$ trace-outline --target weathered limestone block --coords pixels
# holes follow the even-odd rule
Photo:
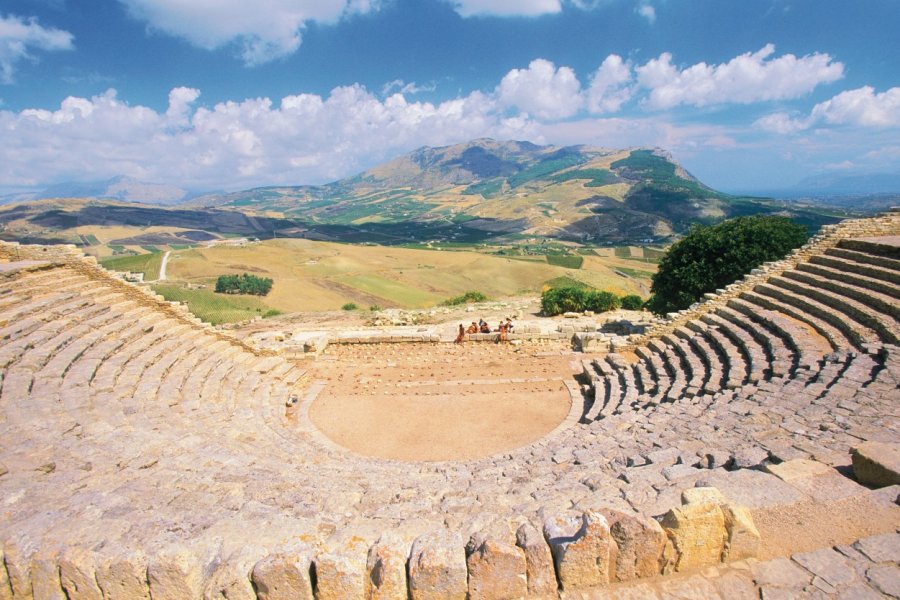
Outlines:
[[[6,569],[4,558],[4,548],[2,544],[0,544],[0,600],[13,600],[12,591]]]
[[[101,559],[96,572],[97,581],[103,593],[104,600],[150,600],[149,584],[147,578],[147,559],[141,552],[123,552],[119,555]]]
[[[694,504],[717,503],[721,509],[724,517],[727,538],[721,561],[730,562],[756,557],[760,543],[760,535],[753,521],[750,511],[745,507],[730,503],[716,487],[698,487],[684,490],[682,494],[682,503],[686,505]],[[807,463],[811,461],[790,461]]]
[[[618,549],[614,573],[611,571],[611,581],[626,581],[638,578],[650,577],[661,574],[663,555],[667,540],[667,536],[657,521],[636,513],[627,513],[612,509],[600,509],[610,526],[610,533]]]
[[[59,568],[59,552],[55,549],[50,550],[40,550],[33,556],[31,569],[32,585],[32,592],[34,600],[66,600],[66,596],[62,589]]]
[[[544,533],[553,554],[560,585],[563,590],[581,589],[605,586],[609,583],[612,566],[615,562],[617,550],[610,534],[610,528],[604,516],[598,513],[590,511],[585,513],[580,518],[551,518],[544,523]]]
[[[854,473],[861,483],[877,487],[883,487],[900,484],[900,444],[869,441],[852,450],[852,461]]]
[[[250,579],[252,570],[263,550],[244,548],[236,551],[218,564],[206,584],[204,592],[204,600],[257,600],[257,596]]]
[[[791,459],[778,464],[767,465],[764,470],[769,473],[773,474],[781,480],[789,483],[798,479],[829,475],[834,473],[834,468],[819,462],[807,459]]]
[[[251,578],[256,587],[259,600],[313,600],[313,593],[310,578],[310,561],[308,557],[300,553],[280,553],[268,557],[258,562],[252,570]]]
[[[753,521],[750,511],[745,507],[728,504],[722,506],[728,538],[723,559],[727,563],[756,557],[760,546],[761,536]]]
[[[151,560],[148,566],[148,577],[150,590],[153,600],[183,600],[189,598],[201,598],[203,591],[203,577],[200,563],[195,555],[186,548],[181,547],[165,548],[155,557]]]
[[[516,543],[523,551],[526,562],[527,590],[529,597],[541,598],[546,597],[556,597],[558,585],[555,572],[551,550],[545,538],[532,526],[526,523],[520,526],[516,533]]]
[[[316,583],[316,600],[340,600],[363,599],[365,595],[367,574],[367,550],[362,539],[352,539],[341,545],[316,557],[315,561]]]
[[[687,503],[681,507],[672,509],[663,517],[662,526],[673,543],[678,556],[675,566],[676,571],[702,568],[720,563],[727,539],[724,514],[717,502]]]
[[[409,578],[410,596],[412,600],[465,600],[467,593],[467,571],[464,545],[459,538],[445,531],[421,536],[415,540],[411,548],[409,564]]]
[[[36,546],[28,540],[21,540],[8,540],[4,545],[4,558],[9,584],[13,598],[18,599],[32,600],[32,578],[31,574],[32,566],[32,557],[36,550]]]
[[[70,600],[103,600],[103,594],[97,581],[96,574],[96,567],[98,560],[95,554],[89,550],[77,547],[69,547],[62,553],[59,563],[61,584]]]
[[[487,538],[477,535],[472,537],[466,548],[467,556],[469,600],[493,600],[521,598],[528,593],[525,552],[513,544],[498,540],[491,537]]]
[[[406,600],[408,596],[406,580],[406,562],[408,557],[409,545],[399,536],[385,534],[369,549],[366,567],[367,574],[366,587],[366,600]]]

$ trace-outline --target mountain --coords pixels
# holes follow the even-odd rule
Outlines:
[[[350,178],[320,186],[268,187],[221,195],[202,196],[186,203],[184,207],[234,209],[290,219],[306,227],[338,227],[369,231],[397,231],[397,236],[409,236],[411,231],[420,239],[432,232],[442,232],[442,237],[474,239],[480,235],[510,240],[544,237],[591,243],[666,242],[695,223],[711,223],[742,214],[781,213],[798,217],[812,226],[823,222],[820,215],[765,199],[733,196],[720,193],[700,183],[663,150],[651,148],[610,149],[587,146],[540,146],[528,142],[481,140],[439,148],[423,147]]]
[[[46,199],[69,198],[88,198],[105,199],[163,205],[170,205],[175,204],[189,197],[189,192],[174,185],[142,182],[128,177],[116,177],[105,181],[85,182],[70,182],[55,184],[40,191],[15,194],[3,198],[4,202],[16,202]]]

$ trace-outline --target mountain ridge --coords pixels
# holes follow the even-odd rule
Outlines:
[[[590,243],[664,242],[686,230],[694,222],[709,223],[740,214],[775,211],[770,200],[726,195],[701,183],[662,149],[641,147],[616,149],[585,145],[557,146],[480,138],[469,142],[439,147],[422,147],[348,178],[318,186],[276,186],[198,197],[184,205],[196,208],[234,208],[280,214],[317,224],[349,226],[411,222],[459,225],[509,237],[550,237]]]

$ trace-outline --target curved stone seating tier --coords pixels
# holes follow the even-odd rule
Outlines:
[[[724,551],[695,564],[678,533],[678,520],[691,512],[681,493],[699,482],[717,487],[730,500],[703,510],[728,511],[732,501],[753,511],[776,504],[819,500],[824,492],[766,473],[767,464],[804,459],[840,465],[861,440],[888,441],[900,428],[896,407],[900,360],[895,334],[897,262],[870,242],[859,244],[840,240],[899,232],[897,214],[830,227],[790,258],[774,263],[651,331],[637,347],[581,362],[591,389],[584,407],[574,406],[582,418],[525,447],[486,458],[459,462],[409,463],[360,457],[329,443],[305,416],[316,390],[299,367],[205,326],[184,310],[106,272],[71,248],[0,245],[0,256],[49,262],[0,273],[0,598],[277,598],[429,597],[438,593],[459,597],[555,596],[561,585],[564,591],[720,561]],[[876,494],[841,476],[835,492],[870,503]],[[822,269],[838,269],[848,276],[835,278]],[[647,548],[648,558],[638,559],[634,548]]]

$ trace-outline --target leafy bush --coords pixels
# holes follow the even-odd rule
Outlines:
[[[632,306],[642,307],[643,302],[639,295],[631,295],[620,298],[612,292],[593,289],[585,286],[579,282],[579,285],[568,285],[546,289],[541,295],[541,308],[544,315],[552,316],[568,312],[575,312],[592,311],[598,313],[614,310],[625,305],[626,300]]]
[[[443,302],[443,305],[448,306],[455,306],[468,303],[484,302],[489,298],[479,291],[466,291],[463,295],[451,298]]]
[[[277,316],[283,314],[281,310],[275,309],[270,309],[261,315],[264,319],[269,318]]]
[[[784,217],[762,216],[749,216],[733,219],[711,227],[695,225],[684,238],[672,246],[660,261],[658,271],[654,276],[651,290],[653,295],[646,305],[655,313],[663,314],[684,309],[701,299],[704,294],[729,285],[764,262],[780,259],[793,249],[803,244],[807,238],[806,229]]]
[[[594,290],[589,292],[585,300],[585,304],[583,310],[590,310],[594,312],[599,313],[617,309],[620,305],[620,299],[614,294],[607,291],[598,291]]]
[[[644,305],[644,301],[640,296],[633,294],[627,295],[621,298],[621,308],[628,310],[641,310]]]
[[[345,311],[350,311],[357,310],[358,306],[354,303],[350,302],[343,305],[342,305],[341,309]]]
[[[269,278],[262,278],[244,273],[243,275],[222,275],[218,277],[215,288],[215,292],[219,293],[236,294],[248,294],[264,296],[268,294],[273,284],[273,280]]]
[[[382,310],[382,307],[379,305],[375,304],[369,306],[369,310],[372,312],[377,312]]]
[[[544,291],[541,297],[541,308],[543,313],[547,315],[557,315],[566,312],[578,312],[583,311],[590,290],[580,287],[568,287],[552,288]]]

